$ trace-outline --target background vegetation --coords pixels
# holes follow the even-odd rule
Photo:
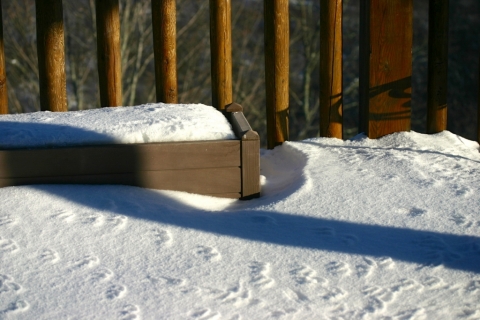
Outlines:
[[[448,110],[449,130],[472,140],[476,139],[476,120],[478,92],[478,65],[480,50],[480,2],[476,0],[450,1],[449,64]],[[290,36],[290,120],[291,140],[318,136],[319,80],[319,1],[298,0],[290,2]],[[244,106],[246,116],[265,142],[264,44],[263,33],[263,0],[232,0],[234,100]],[[35,22],[35,0],[30,0],[3,1],[3,14],[6,61],[9,96],[9,108],[11,113],[39,111],[39,95]],[[99,107],[99,100],[96,55],[95,7],[94,0],[63,1],[64,9],[67,85],[69,110],[80,110]],[[211,104],[209,36],[209,13],[207,0],[177,0],[177,38],[179,102]],[[136,105],[155,101],[155,95],[150,0],[121,0],[123,93],[124,105]],[[358,77],[359,7],[358,0],[344,0],[344,138],[350,137],[358,133]],[[426,113],[428,14],[428,1],[415,1],[414,28],[412,107],[413,111],[412,130],[425,133]]]

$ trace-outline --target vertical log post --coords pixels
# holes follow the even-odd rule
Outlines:
[[[427,124],[427,133],[437,133],[447,129],[447,76],[448,72],[447,68],[448,62],[448,16],[449,0],[430,0],[429,7],[429,32],[428,55],[428,101]]]
[[[97,37],[97,53],[99,80],[100,96],[100,101],[101,107],[118,106],[122,105],[121,61],[120,46],[120,31],[119,8],[119,4],[118,0],[96,0],[96,15]]]
[[[342,131],[343,123],[342,115],[343,113],[343,102],[342,87],[343,83],[342,72],[342,18],[343,0],[328,0],[320,2],[320,101],[320,136],[325,137],[332,137],[342,139],[343,135]]]
[[[478,103],[477,120],[477,140],[480,144],[480,58],[479,59],[479,66],[478,89]],[[480,55],[478,56],[480,57]]]
[[[411,122],[411,85],[412,63],[412,41],[413,35],[412,24],[413,0],[361,0],[360,5],[361,14],[360,23],[360,74],[359,78],[360,114],[360,128],[369,138],[377,138],[394,132],[410,130]]]
[[[0,1],[0,114],[8,114],[8,97],[7,84],[5,64],[4,44],[3,29],[3,24],[2,7],[1,0]]]
[[[37,47],[40,93],[40,98],[41,110],[58,111],[67,111],[66,79],[65,68],[64,34],[63,13],[62,0],[36,0]]]
[[[289,121],[288,117],[289,111],[289,13],[288,0],[264,0],[265,30],[265,59],[266,93],[267,137],[267,147],[271,149],[289,139]]]
[[[154,46],[155,66],[156,88],[156,94],[157,102],[174,103],[178,103],[177,91],[176,46],[176,0],[151,0],[152,12],[153,38]]]
[[[219,110],[224,110],[227,105],[233,102],[232,85],[232,75],[231,20],[231,0],[210,0],[209,4],[210,12],[210,34],[211,56],[211,70],[212,92],[212,105]]]

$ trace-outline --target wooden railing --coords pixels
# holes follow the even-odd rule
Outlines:
[[[412,55],[412,28],[413,0],[361,0],[359,99],[360,117],[360,129],[373,139],[393,132],[409,130],[411,119]],[[267,133],[268,147],[271,148],[289,139],[288,123],[289,119],[289,0],[264,0],[265,42],[265,68]],[[342,0],[321,0],[320,5],[320,136],[342,138],[343,97],[342,86]],[[41,110],[67,111],[62,0],[36,0],[37,38],[41,106]],[[427,133],[435,133],[446,129],[447,102],[448,12],[449,0],[429,0],[429,44]],[[121,82],[119,0],[96,0],[97,52],[101,106],[120,106],[122,101]],[[176,0],[151,0],[154,43],[156,88],[157,102],[177,103],[176,44]],[[233,102],[232,86],[231,0],[210,0],[210,24],[212,105],[221,110]],[[2,22],[0,20],[0,113],[8,113]],[[480,125],[477,134],[480,142]]]

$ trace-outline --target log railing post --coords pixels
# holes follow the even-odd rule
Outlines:
[[[155,60],[156,94],[157,102],[174,103],[178,103],[177,90],[176,50],[176,0],[151,0],[154,50]]]
[[[320,101],[320,136],[325,137],[332,137],[342,139],[343,135],[342,131],[343,123],[342,116],[343,112],[342,67],[342,18],[343,0],[326,0],[320,2]]]
[[[480,54],[479,57],[479,69],[478,76],[479,74],[477,81],[478,79],[478,102],[477,119],[477,140],[480,144]]]
[[[122,84],[121,79],[122,75],[121,68],[120,39],[119,0],[96,0],[96,15],[97,37],[97,52],[100,94],[100,101],[101,107],[118,106],[122,106]]]
[[[428,101],[427,124],[427,133],[437,133],[447,129],[447,76],[448,72],[447,68],[448,60],[448,14],[449,0],[430,0],[429,7],[429,27],[428,50]]]
[[[360,23],[360,73],[359,80],[360,128],[369,138],[377,138],[394,132],[410,130],[411,120],[411,90],[412,58],[412,41],[413,35],[412,24],[413,0],[361,0],[360,5],[361,14]]]
[[[41,110],[58,111],[67,111],[66,79],[65,66],[64,32],[63,13],[62,0],[36,0],[37,47],[40,93],[40,98]]]
[[[211,70],[212,92],[212,105],[219,110],[223,110],[229,104],[233,102],[232,85],[232,75],[231,20],[231,0],[210,0],[210,34],[211,56]]]
[[[265,66],[267,131],[267,147],[271,149],[289,139],[289,121],[288,117],[289,111],[289,11],[289,0],[264,0],[265,30]]]
[[[5,64],[4,43],[3,30],[3,26],[2,5],[1,0],[0,1],[0,114],[8,114],[8,97],[7,84]]]

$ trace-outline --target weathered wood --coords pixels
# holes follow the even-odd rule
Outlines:
[[[135,186],[154,189],[171,190],[181,191],[204,194],[238,193],[240,197],[241,176],[240,168],[236,167],[228,167],[226,168],[210,168],[175,170],[153,171],[137,171],[129,173],[120,173],[89,175],[53,176],[13,178],[0,178],[0,187],[19,185],[38,184],[118,184]]]
[[[156,88],[156,96],[158,102],[171,103],[178,103],[177,88],[176,38],[176,0],[151,0],[152,12],[153,38],[154,46],[155,66]]]
[[[240,148],[240,142],[237,140],[184,142],[114,145],[82,146],[65,148],[21,150],[0,150],[0,178],[40,176],[58,176],[127,173],[143,171],[176,170],[198,168],[235,167],[241,167]]]
[[[232,112],[227,114],[227,118],[228,118],[232,126],[232,128],[235,134],[238,139],[243,139],[244,135],[248,132],[253,130],[252,129],[249,124],[244,115],[243,112]]]
[[[448,16],[449,0],[430,0],[429,7],[429,32],[428,55],[428,101],[427,124],[427,133],[437,133],[447,129],[447,104],[448,46]]]
[[[0,0],[0,114],[8,114],[8,97],[7,84],[5,64],[4,44],[3,29],[3,25],[2,4]]]
[[[412,63],[412,17],[413,7],[412,0],[361,0],[360,37],[360,82],[359,86],[360,104],[360,130],[366,133],[371,138],[377,138],[394,132],[410,130],[411,118],[411,85]]]
[[[254,131],[250,130],[243,135],[241,142],[242,175],[242,199],[248,199],[255,198],[260,196],[260,158],[259,154],[260,146],[260,140],[258,134]]]
[[[343,0],[328,0],[324,1],[320,1],[320,96],[320,136],[325,137],[332,137],[342,139],[343,135],[343,91],[342,87],[343,83],[342,70],[342,53],[343,47],[342,38]]]
[[[232,86],[232,60],[231,45],[232,41],[231,36],[231,0],[210,0],[210,35],[211,57],[211,70],[212,92],[212,105],[217,109],[222,110],[233,101]]]
[[[96,0],[96,16],[97,38],[97,58],[99,79],[100,99],[101,107],[118,106],[122,106],[122,86],[121,79],[122,75],[121,68],[120,39],[119,0]]]
[[[480,144],[480,55],[479,57],[479,69],[478,86],[478,102],[477,119],[477,140]]]
[[[40,98],[41,110],[58,111],[67,111],[66,77],[65,70],[64,33],[63,13],[62,0],[36,0],[37,49],[39,74]]]
[[[288,118],[289,110],[289,15],[288,0],[264,0],[265,30],[265,65],[266,87],[267,143],[268,148],[272,149],[276,146],[289,139],[289,120]]]

